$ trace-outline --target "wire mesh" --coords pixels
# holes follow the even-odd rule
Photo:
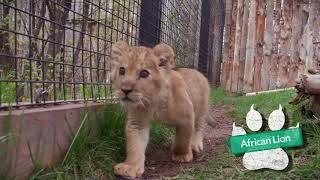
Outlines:
[[[161,41],[165,42],[173,47],[175,51],[176,58],[175,60],[178,67],[185,67],[198,68],[199,54],[200,26],[201,28],[201,0],[192,0],[162,0],[162,6],[161,37]]]
[[[200,47],[201,9],[201,0],[75,0],[0,0],[0,108],[41,105],[88,101],[104,101],[112,98],[112,84],[110,78],[111,71],[109,62],[112,43],[122,39],[133,45],[141,45],[152,46],[159,42],[164,42],[172,46],[175,51],[178,66],[198,68]]]

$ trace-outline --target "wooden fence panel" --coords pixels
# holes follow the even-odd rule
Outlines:
[[[226,0],[226,11],[224,35],[224,46],[221,83],[225,90],[234,93],[248,92],[288,87],[292,87],[299,75],[306,72],[306,70],[311,68],[320,69],[320,23],[319,19],[320,13],[320,0],[243,0],[236,1]]]
[[[236,92],[238,91],[238,87],[240,67],[240,54],[241,38],[242,32],[241,32],[243,24],[241,23],[243,22],[244,0],[239,0],[237,5],[237,9],[236,28],[235,37],[234,56],[232,72],[232,79],[231,92]]]
[[[232,68],[234,57],[235,40],[236,28],[237,10],[238,4],[238,0],[233,0],[232,3],[231,20],[230,36],[229,45],[228,59],[229,69],[229,75],[226,82],[226,88],[229,92],[231,90],[232,80]]]
[[[250,3],[249,11],[248,28],[248,37],[246,47],[246,54],[245,65],[244,80],[244,84],[243,91],[246,92],[251,92],[253,89],[253,85],[254,65],[254,61],[256,45],[256,20],[256,16],[257,4],[256,0],[251,0]]]
[[[274,17],[273,35],[272,42],[272,48],[271,61],[270,78],[269,85],[269,89],[276,89],[278,72],[278,65],[277,67],[279,57],[278,54],[279,39],[280,33],[280,27],[281,9],[281,0],[275,0]]]
[[[263,59],[263,63],[261,69],[261,89],[264,90],[268,90],[269,88],[270,77],[271,73],[270,74],[271,68],[271,58],[272,48],[273,28],[273,23],[274,5],[274,1],[270,0],[267,0],[266,3],[266,22],[265,27],[264,40],[263,55],[264,55]]]
[[[314,53],[313,42],[313,32],[315,21],[320,17],[316,17],[316,10],[317,12],[316,5],[318,0],[309,0],[310,5],[309,8],[309,16],[307,25],[305,28],[306,42],[306,48],[305,46],[306,52],[306,67],[307,69],[313,67],[315,67],[315,64],[313,60]]]
[[[279,60],[280,60],[278,64],[279,70],[278,78],[277,82],[279,83],[277,87],[278,88],[283,88],[287,86],[288,78],[289,80],[288,72],[288,68],[290,57],[291,52],[290,51],[291,31],[292,23],[291,25],[292,19],[292,9],[293,1],[287,1],[283,3],[282,8],[282,20],[280,34],[280,41]]]
[[[226,0],[225,9],[225,24],[223,48],[223,54],[222,71],[221,84],[225,89],[226,87],[227,78],[228,80],[230,75],[231,63],[229,58],[229,54],[230,48],[229,49],[230,43],[231,34],[232,10],[232,0]],[[226,88],[225,90],[227,90]]]
[[[261,89],[261,72],[263,60],[263,45],[265,26],[265,4],[266,6],[265,0],[258,0],[257,11],[257,20],[256,43],[256,50],[254,66],[254,73],[253,90],[256,91],[260,91]]]
[[[243,19],[241,31],[241,35],[240,54],[240,64],[239,69],[240,67],[238,89],[237,93],[238,92],[242,92],[243,90],[244,78],[245,64],[246,52],[246,48],[248,33],[248,27],[249,9],[249,4],[250,0],[245,0],[244,3]]]
[[[320,19],[319,21],[320,13],[320,1],[318,0],[311,0],[310,8],[311,6],[313,9],[312,13],[314,13],[313,18],[312,20],[311,18],[312,24],[312,28],[313,34],[312,32],[313,52],[313,59],[312,57],[314,67],[312,68],[316,68],[320,70]]]
[[[305,64],[300,61],[299,53],[300,45],[300,40],[302,37],[303,28],[305,24],[303,19],[306,19],[306,15],[307,15],[303,10],[303,5],[301,1],[302,0],[294,0],[293,2],[292,29],[291,50],[291,56],[289,68],[289,73],[288,86],[292,87],[296,84],[295,81],[298,76],[299,72],[303,73],[304,69],[303,65]],[[303,70],[298,70],[300,69],[301,66]]]

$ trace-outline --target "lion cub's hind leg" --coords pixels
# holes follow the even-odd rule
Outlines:
[[[188,162],[192,160],[193,159],[193,155],[191,147],[191,141],[193,129],[193,122],[191,123],[187,123],[190,125],[177,126],[176,128],[176,132],[175,139],[173,147],[173,154],[172,158],[174,161],[183,162]]]
[[[196,119],[195,123],[195,127],[193,132],[191,142],[191,146],[192,150],[196,152],[197,153],[201,153],[199,152],[203,151],[203,142],[204,132],[206,127],[207,121],[206,123],[207,116],[206,114]]]

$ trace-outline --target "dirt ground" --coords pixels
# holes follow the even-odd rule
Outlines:
[[[193,167],[205,166],[207,161],[208,157],[212,157],[217,154],[223,152],[226,148],[226,142],[228,137],[231,133],[232,129],[232,120],[225,114],[227,113],[225,108],[221,106],[216,106],[211,110],[207,128],[205,133],[204,146],[204,152],[198,155],[195,155],[193,162],[183,163],[178,163],[171,160],[171,143],[163,145],[150,144],[147,149],[146,156],[146,162],[145,171],[141,179],[159,179],[162,177],[173,177],[177,175],[180,171],[182,169]]]

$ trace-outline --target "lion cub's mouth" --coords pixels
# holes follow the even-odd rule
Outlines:
[[[121,100],[125,102],[135,102],[133,100],[126,96],[121,99]]]

